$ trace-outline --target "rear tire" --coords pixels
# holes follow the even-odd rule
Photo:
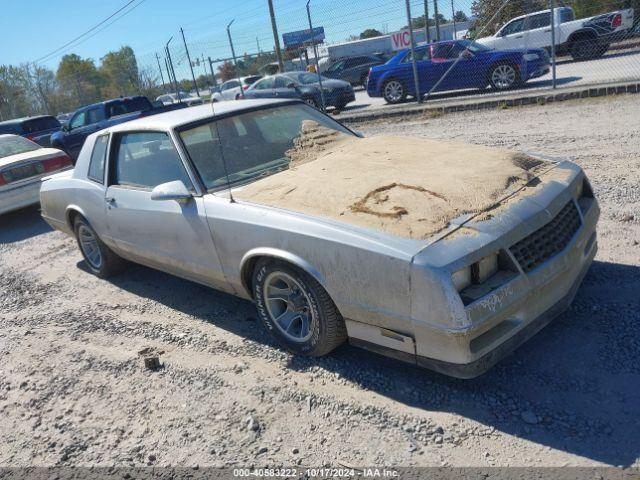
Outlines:
[[[310,275],[284,262],[271,260],[263,260],[258,263],[254,271],[253,280],[253,294],[259,316],[270,334],[286,349],[298,355],[311,356],[321,356],[327,354],[345,341],[347,337],[345,323],[337,308],[323,287]]]
[[[126,267],[126,262],[101,241],[96,233],[85,218],[79,215],[75,218],[74,225],[74,230],[77,242],[84,259],[91,272],[100,278],[107,278],[121,272]]]
[[[588,36],[586,37],[580,37],[573,40],[569,47],[569,52],[573,59],[576,61],[588,60],[602,56],[608,48],[608,44],[603,51],[603,45],[600,45],[595,37]]]

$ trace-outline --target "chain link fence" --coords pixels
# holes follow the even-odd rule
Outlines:
[[[640,0],[359,0],[344,1],[320,0],[264,0],[199,13],[194,20],[166,33],[166,42],[151,46],[147,52],[134,52],[128,47],[109,53],[91,68],[83,64],[87,59],[76,58],[72,69],[66,56],[55,71],[38,65],[0,66],[0,115],[4,119],[19,115],[66,112],[88,103],[124,95],[141,94],[161,103],[185,101],[195,103],[251,97],[299,97],[321,108],[358,109],[384,108],[388,104],[475,96],[528,89],[547,89],[597,85],[640,80],[640,28],[638,24]],[[278,74],[286,72],[288,81],[277,80]],[[353,95],[345,85],[350,83]]]

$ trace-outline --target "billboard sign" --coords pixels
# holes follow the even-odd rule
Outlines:
[[[313,43],[318,44],[323,43],[325,36],[324,27],[314,27],[313,31],[309,29],[286,33],[282,35],[285,48],[295,48],[304,46]]]
[[[411,47],[411,40],[410,33],[408,28],[395,32],[390,35],[392,46],[393,51],[409,48]]]

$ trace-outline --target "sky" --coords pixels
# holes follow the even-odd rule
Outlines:
[[[177,74],[188,68],[180,31],[183,26],[192,58],[200,57],[225,58],[231,56],[225,26],[234,19],[231,29],[236,54],[255,53],[259,47],[263,50],[273,50],[273,39],[266,0],[137,0],[82,41],[72,45],[47,58],[43,58],[103,20],[126,4],[130,0],[1,0],[0,30],[2,37],[0,44],[0,64],[17,64],[36,61],[54,70],[64,53],[75,53],[83,57],[93,58],[96,62],[107,52],[128,44],[133,48],[140,64],[157,66],[154,53],[163,54],[164,45],[172,35],[171,50]],[[328,42],[341,41],[368,28],[391,32],[407,24],[404,0],[311,0],[313,26],[324,26]],[[273,0],[281,42],[283,33],[308,28],[305,0]],[[414,18],[423,14],[423,0],[411,0]],[[450,18],[451,0],[439,0],[440,12]],[[456,0],[456,8],[468,12],[470,0]]]

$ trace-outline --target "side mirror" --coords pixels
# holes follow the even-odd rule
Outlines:
[[[463,50],[460,54],[460,57],[464,59],[467,59],[473,57],[473,53],[471,51],[467,50]]]
[[[69,132],[70,130],[69,124],[65,123],[61,125],[61,131],[65,132]]]
[[[192,198],[192,194],[186,187],[182,181],[178,180],[161,184],[155,187],[151,192],[151,200],[161,201],[174,200],[180,203],[186,203]]]
[[[287,84],[287,88],[294,89],[296,88],[296,84],[293,82],[291,82]]]

